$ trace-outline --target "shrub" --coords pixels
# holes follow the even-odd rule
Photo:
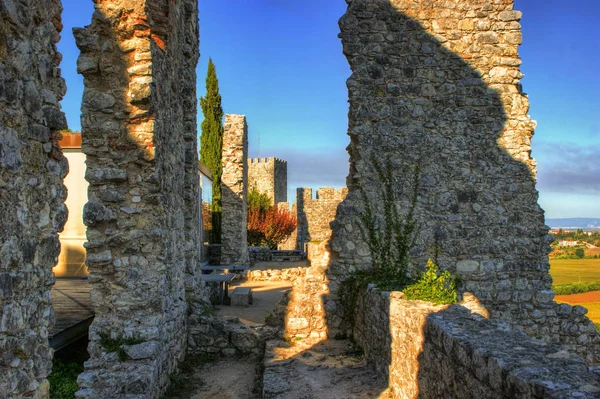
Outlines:
[[[592,291],[600,291],[600,282],[584,282],[582,283],[577,283],[558,285],[552,287],[552,288],[556,295],[566,295],[584,293]]]
[[[276,249],[278,244],[288,238],[297,227],[297,222],[296,218],[290,211],[284,210],[280,210],[275,207],[270,205],[270,200],[266,194],[260,194],[254,190],[248,194],[247,237],[248,245],[253,246],[268,246],[273,249]]]
[[[437,304],[451,304],[457,302],[457,281],[447,270],[440,273],[436,264],[430,258],[426,266],[426,270],[416,282],[406,287],[403,291],[405,295],[406,299],[428,301]]]
[[[583,248],[579,248],[575,250],[575,256],[578,258],[584,258],[585,254],[585,252]]]

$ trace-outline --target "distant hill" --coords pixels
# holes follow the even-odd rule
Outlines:
[[[600,218],[547,218],[545,223],[552,228],[569,228],[573,229],[577,228],[586,229],[600,229]]]

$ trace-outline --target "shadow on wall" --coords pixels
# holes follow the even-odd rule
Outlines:
[[[196,251],[198,163],[196,147],[196,122],[195,69],[198,54],[197,3],[191,0],[177,2],[143,1],[128,3],[126,13],[119,4],[96,2],[91,25],[73,32],[81,53],[78,62],[78,72],[84,76],[85,84],[82,106],[82,149],[87,158],[86,180],[90,183],[87,203],[84,209],[84,222],[87,227],[87,262],[93,287],[92,298],[96,316],[89,332],[90,341],[88,350],[92,359],[79,379],[81,397],[137,396],[159,397],[169,384],[169,377],[185,354],[187,305],[185,282],[191,281],[190,290],[194,290],[197,276]],[[120,342],[131,342],[127,355],[116,356],[109,348]]]
[[[432,2],[423,2],[420,9],[412,10],[406,1],[380,1],[353,0],[340,22],[342,43],[353,73],[348,81],[349,97],[350,173],[347,180],[350,193],[337,210],[336,220],[332,223],[331,258],[326,271],[331,293],[323,295],[318,306],[326,310],[328,336],[348,332],[353,327],[344,325],[343,310],[335,294],[339,284],[355,270],[369,268],[369,251],[359,229],[358,214],[364,206],[360,191],[364,190],[376,211],[376,225],[383,226],[382,188],[372,162],[390,160],[394,172],[393,185],[399,210],[410,210],[413,172],[418,164],[421,169],[416,216],[421,229],[416,246],[411,251],[412,258],[423,268],[428,258],[434,258],[441,268],[461,277],[461,293],[472,292],[494,319],[506,320],[529,334],[550,342],[568,344],[571,351],[578,351],[593,363],[594,355],[577,345],[578,338],[590,343],[596,334],[586,329],[591,323],[584,316],[556,315],[548,263],[549,241],[535,186],[535,162],[530,157],[530,140],[534,125],[527,116],[528,102],[521,90],[517,48],[520,43],[520,13],[512,11],[512,1],[494,5],[491,11],[483,12],[490,2],[464,3],[465,9],[477,9],[472,18],[463,18],[467,12],[459,8],[444,10],[447,18],[442,18]],[[567,321],[581,328],[574,332],[564,331],[560,325]],[[389,325],[384,329],[386,337],[376,337],[391,342]],[[488,28],[481,31],[474,30],[477,22]],[[391,350],[388,346],[386,356],[391,359]],[[492,22],[498,30],[489,30]]]

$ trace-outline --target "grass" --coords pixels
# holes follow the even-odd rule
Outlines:
[[[552,275],[554,284],[560,287],[553,287],[557,293],[564,294],[575,294],[578,292],[585,292],[590,291],[586,288],[593,288],[597,286],[593,282],[600,282],[600,259],[550,259],[550,274]],[[565,300],[556,302],[565,302],[574,305],[579,305],[588,308],[587,317],[593,321],[600,331],[600,302],[579,302],[575,299],[569,300],[567,296],[560,298]],[[577,291],[584,289],[583,291]]]
[[[100,344],[107,353],[116,352],[118,355],[120,361],[124,361],[129,360],[129,355],[125,351],[123,347],[125,345],[134,345],[139,344],[145,342],[137,337],[125,338],[121,336],[115,339],[111,338],[109,334],[100,333]]]
[[[600,259],[551,259],[550,262],[551,267],[550,270],[555,285],[559,285],[575,283],[600,281]]]
[[[74,395],[78,388],[77,379],[78,375],[84,371],[83,365],[77,362],[64,360],[55,358],[53,361],[52,373],[48,378],[50,385],[50,399],[70,399],[75,397]]]
[[[82,339],[64,349],[58,351],[54,354],[52,372],[48,378],[50,385],[50,399],[73,399],[75,393],[78,389],[77,380],[78,375],[84,371],[83,362],[89,358],[87,351],[87,339]]]

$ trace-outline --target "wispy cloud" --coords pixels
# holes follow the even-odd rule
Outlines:
[[[600,146],[586,145],[581,145],[573,143],[536,143],[533,156],[538,158],[538,188],[542,191],[589,194],[600,194]]]

